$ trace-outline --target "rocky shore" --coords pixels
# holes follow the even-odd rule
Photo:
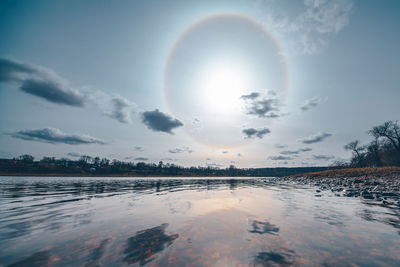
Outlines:
[[[329,191],[333,193],[337,196],[352,197],[360,197],[367,200],[373,200],[381,203],[385,205],[396,205],[400,207],[400,167],[384,167],[382,168],[368,168],[332,170],[315,173],[311,173],[289,177],[282,178],[281,180],[288,183],[293,183],[307,185],[312,185],[317,187],[315,196],[317,197]]]

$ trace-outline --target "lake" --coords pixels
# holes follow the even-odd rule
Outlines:
[[[290,266],[356,266],[400,266],[400,208],[385,207],[367,199],[340,197],[330,192],[316,193],[315,186],[289,184],[273,178],[144,178],[12,177],[0,177],[0,266]]]

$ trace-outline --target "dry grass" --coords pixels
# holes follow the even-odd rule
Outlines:
[[[400,167],[366,167],[364,168],[354,168],[336,169],[332,169],[324,171],[307,173],[303,174],[298,174],[293,177],[311,177],[315,178],[320,177],[331,177],[331,178],[350,177],[400,177]]]

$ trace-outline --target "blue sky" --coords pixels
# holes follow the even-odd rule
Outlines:
[[[400,112],[399,12],[399,1],[308,0],[304,1],[239,0],[235,1],[44,1],[2,1],[0,5],[0,102],[0,157],[14,157],[28,152],[36,157],[51,156],[73,158],[82,154],[133,161],[144,160],[151,162],[163,161],[183,165],[256,167],[326,165],[350,156],[343,148],[344,144],[355,139],[368,142],[367,129],[388,120],[397,120]]]

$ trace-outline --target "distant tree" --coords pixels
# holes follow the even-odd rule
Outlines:
[[[55,157],[45,157],[47,156],[43,157],[40,161],[40,162],[49,163],[54,163],[55,161]]]
[[[23,154],[25,155],[22,155],[18,157],[17,156],[17,160],[19,160],[25,163],[32,163],[34,161],[34,157],[33,156],[28,154]]]
[[[96,166],[99,166],[100,164],[100,158],[99,157],[95,157],[93,160],[93,164]]]
[[[106,158],[102,158],[100,162],[100,165],[103,167],[108,167],[110,163],[110,160]]]

